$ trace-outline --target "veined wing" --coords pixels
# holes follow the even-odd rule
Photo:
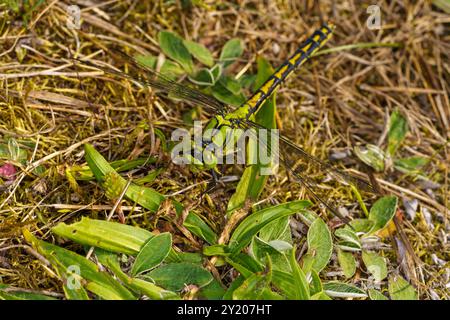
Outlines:
[[[143,71],[145,74],[138,77],[133,76],[111,67],[98,61],[95,63],[81,59],[73,59],[84,64],[98,69],[108,74],[115,75],[121,78],[135,82],[143,86],[150,87],[154,89],[161,94],[169,95],[190,103],[200,105],[209,112],[223,114],[231,111],[230,107],[215,98],[189,86],[183,85],[152,69],[144,65],[134,58],[123,52],[117,49],[111,49],[111,52],[119,57],[131,66],[138,71]]]
[[[290,172],[307,190],[313,197],[324,205],[335,215],[345,222],[348,222],[348,219],[342,216],[332,204],[328,200],[318,195],[315,191],[323,175],[329,175],[337,181],[353,185],[361,190],[373,193],[378,193],[372,184],[365,180],[338,169],[326,161],[321,160],[309,154],[300,147],[285,137],[280,134],[278,150],[280,163],[285,166],[286,170]],[[247,120],[238,123],[238,126],[247,129],[268,129],[251,121]],[[310,175],[305,174],[310,169],[321,173],[320,178],[315,179]],[[264,144],[270,152],[271,148],[268,144]]]

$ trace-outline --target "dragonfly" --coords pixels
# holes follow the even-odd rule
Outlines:
[[[313,56],[330,39],[335,28],[334,24],[324,24],[307,38],[289,58],[279,66],[273,74],[253,93],[249,99],[240,106],[235,108],[220,101],[214,97],[194,88],[180,83],[144,65],[136,59],[124,52],[117,49],[111,50],[136,69],[145,71],[145,77],[138,78],[108,66],[96,64],[92,62],[81,59],[76,60],[101,70],[107,73],[138,83],[143,86],[153,88],[158,94],[176,98],[195,105],[199,105],[212,116],[206,127],[215,129],[230,128],[247,130],[252,129],[258,130],[268,129],[255,122],[254,117],[264,104],[290,75]],[[318,184],[313,178],[306,176],[305,171],[309,168],[313,168],[339,182],[352,185],[358,189],[375,194],[376,190],[372,184],[366,180],[338,169],[329,162],[310,155],[302,148],[284,136],[279,134],[278,156],[280,162],[293,177],[297,181],[302,184],[309,194],[328,209],[334,215],[347,224],[350,220],[346,217],[341,215],[334,205],[327,199],[318,195],[315,190]],[[211,142],[210,138],[197,147],[205,149]]]

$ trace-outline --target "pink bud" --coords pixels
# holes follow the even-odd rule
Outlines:
[[[14,180],[14,177],[16,173],[17,172],[15,167],[13,165],[9,163],[5,163],[4,165],[0,166],[0,176],[9,180]]]

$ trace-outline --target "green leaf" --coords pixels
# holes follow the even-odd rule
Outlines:
[[[234,95],[239,95],[241,92],[241,87],[239,82],[233,78],[225,75],[226,76],[221,77],[219,81],[222,86],[223,86]]]
[[[105,182],[105,177],[114,177],[114,186],[108,186],[118,189],[120,193],[127,185],[127,181],[118,174],[114,169],[101,155],[91,144],[85,144],[85,158],[96,179],[101,183]],[[135,185],[132,182],[125,193],[125,197],[139,204],[149,210],[154,212],[158,209],[160,204],[165,198],[164,196],[150,188]]]
[[[156,67],[157,62],[158,58],[154,56],[150,55],[136,55],[135,58],[139,63],[151,69],[155,69]]]
[[[224,103],[231,106],[238,107],[246,101],[246,97],[241,93],[240,93],[236,95],[234,94],[225,87],[219,82],[217,82],[212,88],[212,94],[215,98]]]
[[[183,68],[189,74],[193,72],[193,64],[192,57],[189,51],[184,44],[182,39],[176,35],[170,32],[166,31],[161,31],[158,35],[158,39],[161,49],[166,55],[180,64]]]
[[[162,263],[169,253],[172,245],[172,238],[171,234],[166,232],[155,236],[148,240],[147,242],[140,251],[136,258],[131,270],[131,275],[135,276],[140,273],[150,270]]]
[[[181,66],[177,63],[174,62],[170,60],[165,60],[160,69],[160,73],[168,78],[172,80],[174,80],[178,77],[185,74],[185,72]],[[175,99],[180,99],[177,97],[175,97]],[[171,97],[170,93],[169,92],[169,97]]]
[[[318,218],[313,223],[310,227],[308,231],[307,237],[308,247],[308,253],[314,257],[313,268],[315,271],[320,272],[328,263],[331,257],[332,251],[332,239],[330,231],[325,223],[322,219]]]
[[[450,1],[448,0],[433,0],[432,3],[443,11],[448,14],[450,14]]]
[[[69,284],[75,288],[82,286],[93,293],[104,299],[137,299],[134,295],[108,274],[104,272],[100,272],[96,264],[88,260],[84,257],[68,250],[37,239],[28,230],[24,230],[24,236],[26,240],[32,244],[34,248],[48,260],[55,268],[59,276],[63,282]]]
[[[98,220],[82,217],[81,221],[68,225],[61,223],[52,228],[53,232],[58,235],[84,245],[98,247],[110,251],[135,255],[139,252],[144,244],[154,236],[151,232],[143,229],[122,224],[121,223]]]
[[[353,229],[353,231],[358,233],[361,232],[365,233],[369,232],[373,225],[373,221],[372,221],[368,219],[355,219],[350,222],[350,225]]]
[[[404,139],[408,130],[407,120],[402,116],[398,110],[394,110],[390,117],[390,126],[388,134],[388,151],[391,156],[393,156]]]
[[[358,146],[354,148],[354,152],[360,160],[374,169],[379,172],[384,171],[385,163],[385,159],[386,157],[382,149],[375,145],[367,144],[365,148],[364,148]]]
[[[375,253],[364,251],[362,253],[362,258],[365,265],[368,271],[371,273],[375,280],[375,282],[379,282],[385,278],[387,277],[387,269],[386,262],[384,258]]]
[[[0,282],[0,300],[56,300],[56,298],[47,295],[22,291],[18,288],[12,288],[6,285],[2,285]]]
[[[286,203],[276,206],[263,209],[252,214],[243,220],[234,231],[229,242],[230,251],[233,255],[237,253],[248,245],[256,234],[265,226],[269,223],[277,219],[294,214],[304,209],[310,205],[310,201],[301,200]]]
[[[371,220],[374,224],[370,232],[372,233],[384,228],[393,218],[396,212],[398,203],[398,198],[394,196],[384,196],[378,200],[374,203],[370,210],[369,216],[369,220]]]
[[[187,216],[183,224],[188,230],[197,236],[201,238],[210,244],[214,244],[217,243],[217,236],[215,233],[199,216],[192,212],[190,212]]]
[[[254,274],[246,279],[239,287],[235,289],[232,295],[233,300],[259,300],[261,297],[265,289],[267,289],[270,282],[270,277],[263,275]]]
[[[257,261],[257,260],[252,257],[244,253],[240,253],[232,256],[226,256],[225,261],[231,265],[235,269],[246,278],[250,277],[252,274],[261,272],[264,270],[264,266]]]
[[[219,300],[223,299],[223,297],[226,291],[225,290],[220,283],[220,282],[215,279],[213,279],[213,281],[207,285],[202,288],[200,290],[198,295],[200,299],[215,300]]]
[[[174,292],[169,291],[159,287],[152,283],[145,281],[141,279],[135,278],[130,277],[122,271],[119,264],[117,255],[107,251],[96,248],[95,252],[100,263],[108,268],[117,276],[120,281],[133,290],[154,300],[177,300],[181,298]]]
[[[272,266],[273,270],[290,271],[290,268],[288,262],[288,257],[292,248],[292,237],[289,222],[289,217],[285,217],[276,220],[268,224],[259,232],[259,236],[254,238],[251,248],[253,255],[258,258],[258,260],[262,262],[266,260],[267,256],[268,253],[272,262]]]
[[[369,296],[371,300],[390,300],[380,292],[374,289],[369,289],[368,292]]]
[[[295,249],[291,251],[290,260],[290,265],[292,272],[292,280],[294,284],[295,288],[295,300],[309,300],[310,296],[308,281],[307,282],[306,276],[303,271],[298,264],[296,260]]]
[[[212,67],[214,63],[213,57],[208,49],[202,45],[192,41],[188,40],[183,40],[183,44],[192,55],[193,56],[199,61],[205,65],[209,66],[207,67]]]
[[[345,283],[334,281],[323,284],[325,285],[324,286],[324,292],[331,297],[348,298],[366,298],[367,294],[362,290],[353,285],[352,285]]]
[[[313,269],[310,272],[311,277],[310,288],[310,294],[313,295],[315,294],[323,291],[323,287],[322,282],[317,272]]]
[[[356,270],[356,262],[354,257],[352,253],[343,251],[344,250],[338,249],[338,260],[346,278],[351,278],[354,274]]]
[[[346,227],[343,228],[340,228],[335,231],[335,236],[343,240],[339,242],[339,247],[340,247],[345,250],[354,251],[360,251],[362,246],[360,240],[355,231],[350,228]]]
[[[238,277],[234,279],[234,280],[229,286],[224,295],[222,299],[225,300],[232,300],[233,298],[233,292],[243,284],[246,279],[244,276],[240,275]]]
[[[291,273],[286,272],[279,270],[273,270],[272,273],[272,281],[273,285],[279,289],[288,299],[295,300],[298,294],[297,289],[293,280],[293,277]]]
[[[197,265],[189,263],[171,263],[159,267],[151,271],[144,276],[145,279],[150,279],[158,285],[169,290],[176,291],[180,291],[187,285],[193,284],[199,287],[203,287],[209,284],[213,279],[212,275],[206,270]]]
[[[200,86],[211,86],[215,84],[217,79],[214,78],[214,76],[210,70],[203,68],[205,69],[201,69],[193,76],[189,76],[189,80],[194,83]]]
[[[413,287],[404,279],[400,276],[391,276],[389,279],[389,284],[388,288],[390,296],[392,300],[418,300],[418,296],[417,293]]]
[[[240,39],[230,39],[224,46],[221,53],[220,58],[220,62],[226,67],[233,63],[237,58],[241,56],[243,52],[243,48],[242,43]]]
[[[329,296],[322,291],[323,292],[319,292],[311,296],[310,300],[332,300]]]
[[[414,176],[422,174],[422,172],[420,169],[424,166],[429,163],[429,159],[422,157],[418,156],[414,156],[412,157],[404,158],[402,159],[394,160],[394,167],[398,170],[404,173],[409,174]]]

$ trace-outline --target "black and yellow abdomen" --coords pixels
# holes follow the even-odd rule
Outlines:
[[[301,65],[327,42],[331,36],[334,26],[325,24],[319,29],[314,32],[296,51],[289,59],[285,61],[251,97],[241,106],[227,117],[228,119],[237,118],[244,118],[248,119],[253,113],[257,112],[262,105],[280,85],[295,69]]]

